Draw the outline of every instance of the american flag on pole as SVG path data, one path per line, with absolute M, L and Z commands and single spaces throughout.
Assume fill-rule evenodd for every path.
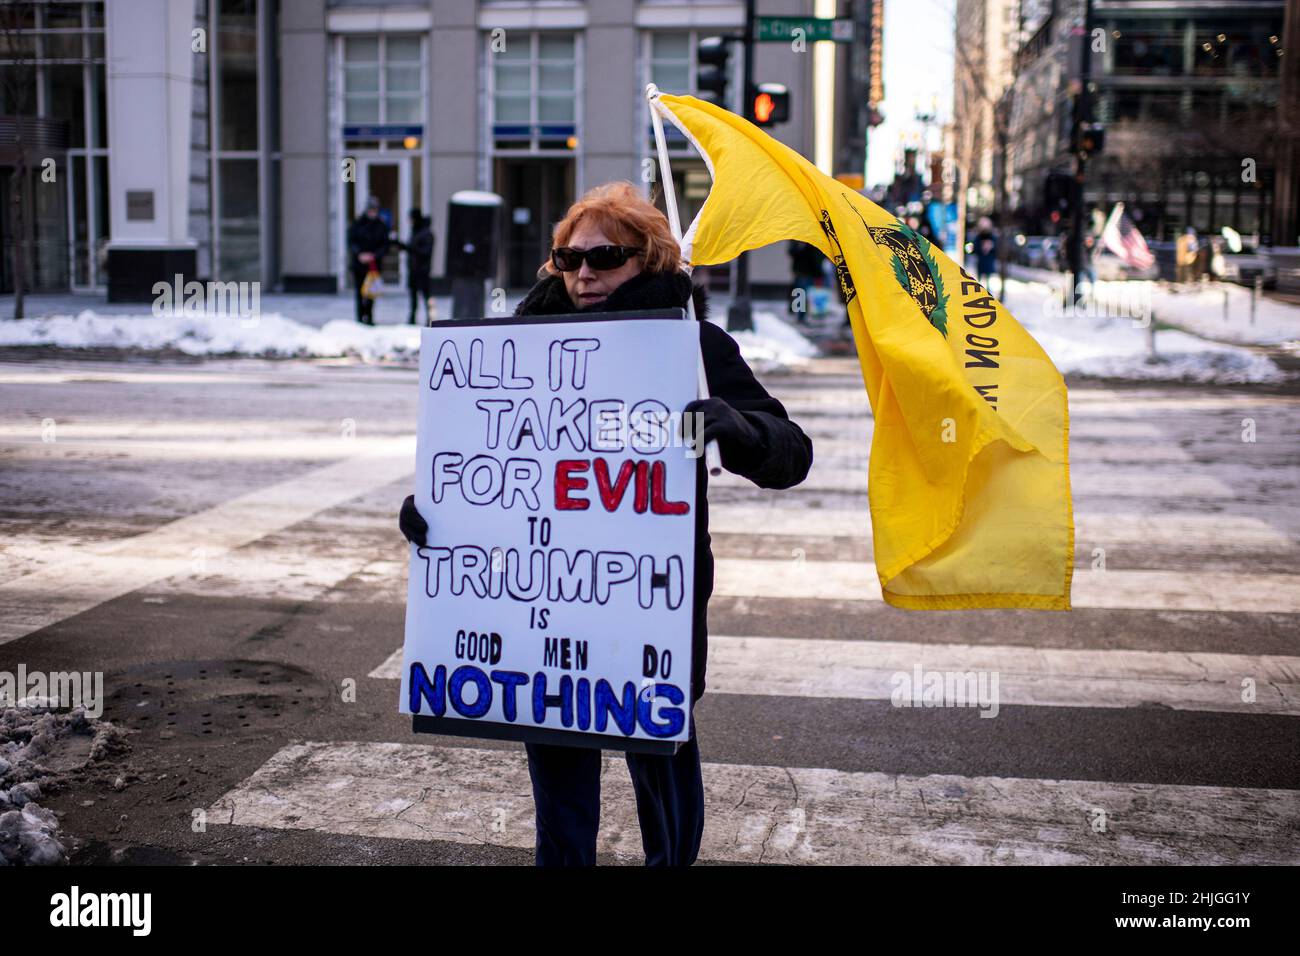
M 1146 269 L 1152 266 L 1155 260 L 1140 232 L 1132 220 L 1124 211 L 1124 203 L 1117 202 L 1103 229 L 1101 236 L 1103 244 L 1128 265 L 1137 269 Z

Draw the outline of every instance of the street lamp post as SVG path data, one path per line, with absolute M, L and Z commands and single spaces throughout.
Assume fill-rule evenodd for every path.
M 1090 46 L 1093 7 L 1092 0 L 1084 0 L 1083 26 L 1081 35 L 1079 88 L 1076 97 L 1071 139 L 1071 144 L 1075 154 L 1075 175 L 1071 190 L 1072 219 L 1067 250 L 1072 289 L 1072 303 L 1079 305 L 1082 298 L 1079 281 L 1084 265 L 1084 229 L 1088 219 L 1084 205 L 1085 186 L 1089 153 L 1083 147 L 1083 135 L 1085 128 L 1091 121 L 1091 100 L 1089 87 L 1091 80 L 1091 53 Z
M 749 285 L 748 252 L 742 252 L 736 260 L 735 271 L 735 296 L 728 311 L 727 326 L 728 331 L 747 331 L 753 328 L 752 304 Z M 747 121 L 754 122 L 753 108 L 755 25 L 755 0 L 746 0 L 746 17 L 743 37 L 744 57 L 742 92 L 742 115 Z

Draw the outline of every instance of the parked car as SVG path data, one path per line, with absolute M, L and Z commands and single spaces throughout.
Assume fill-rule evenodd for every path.
M 1271 289 L 1277 286 L 1277 268 L 1270 253 L 1266 250 L 1247 245 L 1238 253 L 1233 253 L 1225 249 L 1223 255 L 1224 267 L 1223 280 L 1233 282 L 1247 286 L 1253 286 L 1257 276 L 1263 276 L 1263 287 Z
M 1059 247 L 1059 238 L 1052 236 L 1023 236 L 1023 242 L 1017 242 L 1015 261 L 1029 267 L 1057 271 L 1057 251 Z
M 1134 279 L 1158 279 L 1160 271 L 1158 265 L 1154 264 L 1144 269 L 1139 269 L 1130 265 L 1108 249 L 1103 249 L 1096 257 L 1094 261 L 1094 267 L 1098 279 L 1102 281 L 1112 281 Z

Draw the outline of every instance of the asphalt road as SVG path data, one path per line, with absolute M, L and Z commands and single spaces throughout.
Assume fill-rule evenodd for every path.
M 709 489 L 718 585 L 710 605 L 710 690 L 696 711 L 710 808 L 702 859 L 737 863 L 1026 862 L 1300 863 L 1300 496 L 1300 396 L 1257 390 L 1075 385 L 1071 399 L 1073 485 L 1077 517 L 1076 610 L 919 613 L 888 608 L 874 594 L 864 466 L 872 419 L 854 360 L 822 359 L 807 373 L 766 376 L 766 383 L 814 439 L 816 463 L 805 485 L 777 493 L 727 474 Z M 414 735 L 398 712 L 392 655 L 402 643 L 407 549 L 396 529 L 396 508 L 410 486 L 417 379 L 414 370 L 329 362 L 91 360 L 8 354 L 0 364 L 0 671 L 103 671 L 106 719 L 131 731 L 129 752 L 74 772 L 42 804 L 57 811 L 75 862 L 530 863 L 533 836 L 526 766 L 519 745 Z M 914 669 L 998 673 L 1001 702 L 990 720 L 976 708 L 893 707 L 890 676 Z M 635 811 L 621 756 L 607 752 L 601 849 L 606 862 L 640 862 Z

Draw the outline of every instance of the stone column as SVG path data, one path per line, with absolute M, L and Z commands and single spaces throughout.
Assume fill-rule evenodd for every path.
M 187 236 L 192 82 L 192 31 L 194 27 L 192 0 L 116 0 L 105 5 L 110 210 L 111 232 L 108 247 L 108 301 L 151 301 L 156 281 L 172 282 L 177 274 L 191 279 L 196 271 L 196 244 Z

